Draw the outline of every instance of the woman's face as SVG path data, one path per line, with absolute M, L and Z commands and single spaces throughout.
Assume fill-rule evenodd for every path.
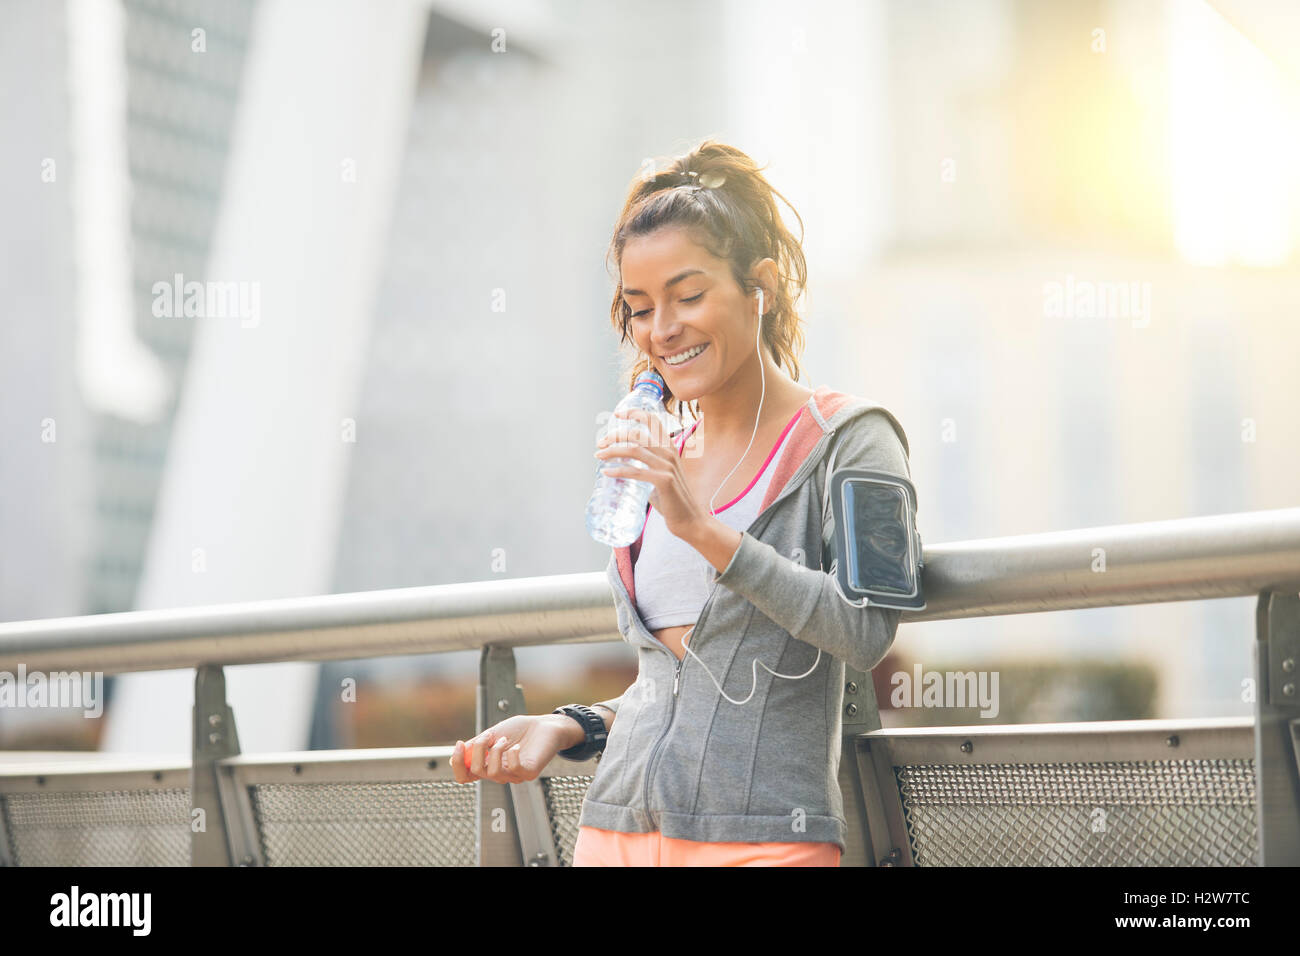
M 716 391 L 748 361 L 757 357 L 757 296 L 746 299 L 732 275 L 729 263 L 693 242 L 682 228 L 666 227 L 628 241 L 623 249 L 621 272 L 624 299 L 631 309 L 629 330 L 638 348 L 647 355 L 678 401 L 688 402 Z

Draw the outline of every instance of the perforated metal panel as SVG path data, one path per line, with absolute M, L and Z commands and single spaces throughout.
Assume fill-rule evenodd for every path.
M 1141 866 L 1255 866 L 1257 841 L 1253 759 L 1191 759 L 1114 763 L 1004 764 L 899 766 L 894 769 L 915 864 L 924 866 L 999 865 Z
M 422 782 L 295 784 L 259 784 L 248 787 L 265 863 L 269 866 L 312 866 L 359 865 L 382 866 L 476 866 L 475 788 L 451 782 Z
M 188 866 L 190 862 L 190 797 L 188 788 L 165 789 L 31 792 L 5 794 L 1 808 L 7 822 L 14 865 L 20 866 Z
M 542 778 L 547 807 L 557 851 L 562 866 L 572 866 L 582 802 L 594 775 L 572 775 Z

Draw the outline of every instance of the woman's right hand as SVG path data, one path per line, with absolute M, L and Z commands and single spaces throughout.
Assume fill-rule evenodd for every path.
M 467 741 L 456 740 L 451 762 L 456 783 L 464 783 L 484 779 L 500 783 L 519 783 L 534 780 L 559 752 L 575 744 L 576 725 L 572 718 L 559 714 L 520 715 L 507 718 Z

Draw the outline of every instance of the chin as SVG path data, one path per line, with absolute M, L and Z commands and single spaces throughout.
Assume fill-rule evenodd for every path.
M 679 383 L 680 387 L 674 386 L 672 377 L 661 373 L 665 381 L 673 391 L 674 396 L 681 400 L 689 401 L 706 392 L 701 388 L 697 378 L 692 377 Z

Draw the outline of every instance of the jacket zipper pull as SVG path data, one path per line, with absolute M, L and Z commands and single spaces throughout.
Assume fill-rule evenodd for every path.
M 678 693 L 679 682 L 679 678 L 682 662 L 679 660 L 675 668 L 673 691 L 673 696 L 676 697 Z

